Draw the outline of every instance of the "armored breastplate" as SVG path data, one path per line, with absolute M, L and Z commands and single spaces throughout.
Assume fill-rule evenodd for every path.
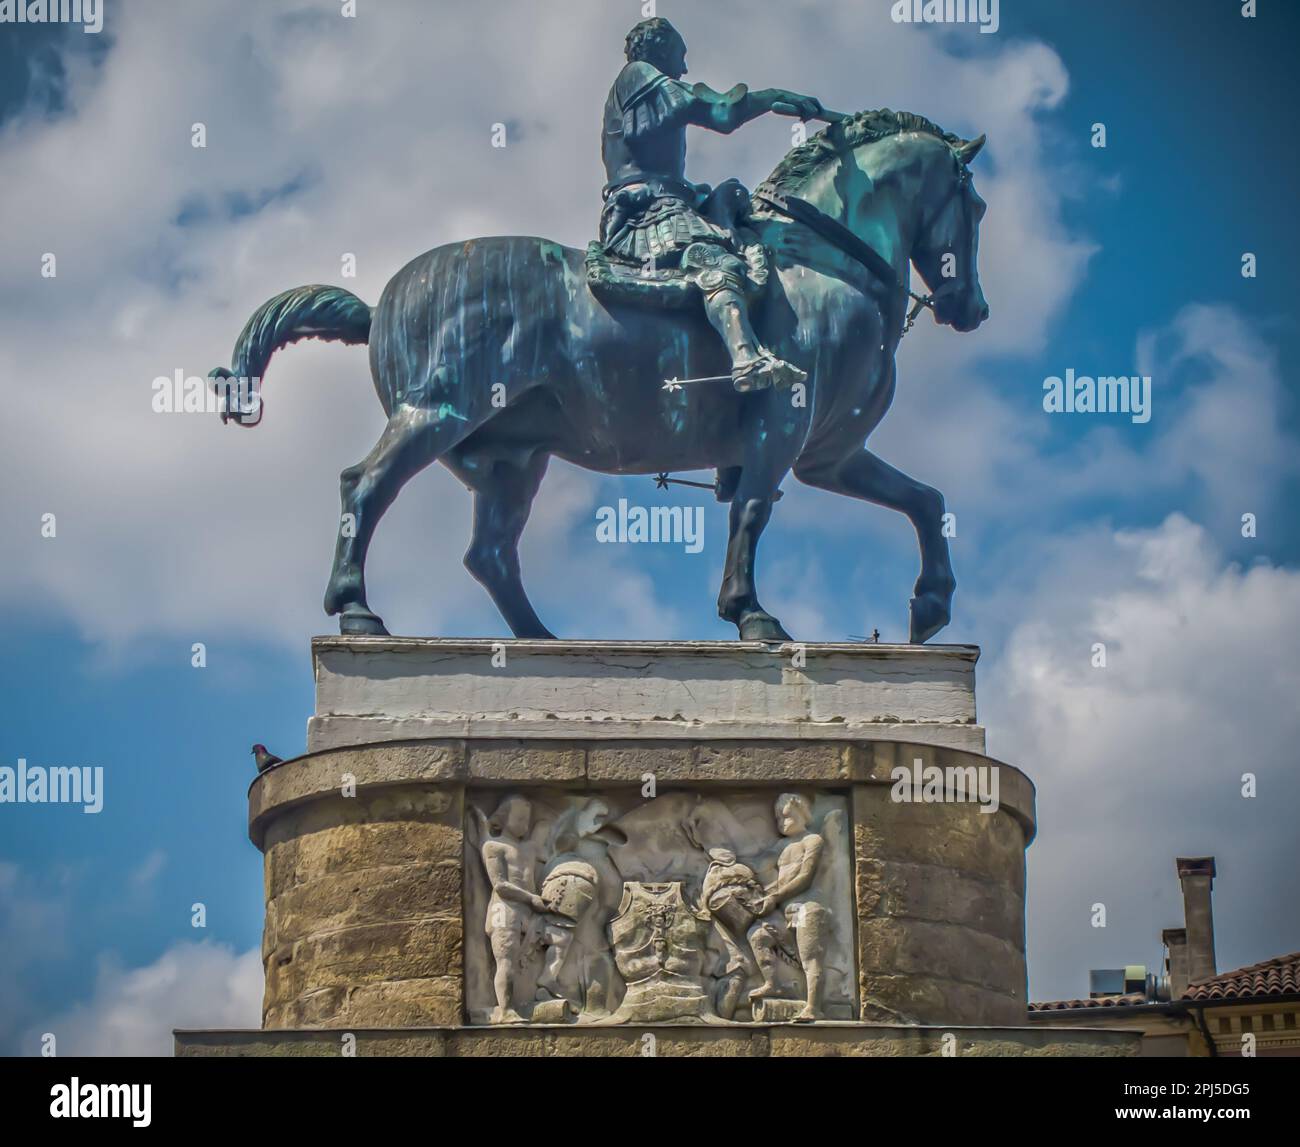
M 707 926 L 684 901 L 681 882 L 663 883 L 627 882 L 625 886 L 619 912 L 609 927 L 617 967 L 626 982 L 626 994 L 613 1022 L 649 1022 L 687 1018 L 705 1019 L 712 1014 L 702 983 L 702 971 L 707 942 Z

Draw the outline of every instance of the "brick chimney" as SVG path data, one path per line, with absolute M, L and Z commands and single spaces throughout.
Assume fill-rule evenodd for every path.
M 1187 973 L 1188 965 L 1187 932 L 1185 928 L 1170 928 L 1163 931 L 1161 935 L 1162 942 L 1166 949 L 1166 972 L 1169 980 L 1170 998 L 1176 1000 L 1186 991 L 1189 982 Z
M 1182 887 L 1184 902 L 1187 982 L 1193 984 L 1212 977 L 1216 974 L 1212 904 L 1212 888 L 1216 870 L 1214 857 L 1176 858 L 1177 871 Z

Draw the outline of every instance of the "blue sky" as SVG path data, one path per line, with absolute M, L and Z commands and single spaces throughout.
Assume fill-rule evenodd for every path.
M 0 644 L 0 761 L 103 766 L 105 810 L 0 805 L 0 1051 L 31 1054 L 34 1032 L 68 1031 L 69 1051 L 150 1048 L 170 1025 L 255 1024 L 262 903 L 260 857 L 243 833 L 253 740 L 287 757 L 301 750 L 312 700 L 307 638 L 332 626 L 318 611 L 332 544 L 338 471 L 364 454 L 382 426 L 361 350 L 305 345 L 279 356 L 268 375 L 266 422 L 253 434 L 148 410 L 154 376 L 216 366 L 255 305 L 291 284 L 339 280 L 339 254 L 358 254 L 357 292 L 373 303 L 388 276 L 423 248 L 477 234 L 533 232 L 581 245 L 599 209 L 598 109 L 640 5 L 578 3 L 562 27 L 513 2 L 494 14 L 391 3 L 342 22 L 333 3 L 182 5 L 108 2 L 104 34 L 0 24 L 0 379 L 8 412 L 3 424 L 6 636 Z M 1295 764 L 1300 542 L 1296 525 L 1296 319 L 1295 5 L 1263 0 L 1253 21 L 1228 0 L 1133 3 L 1002 2 L 1000 32 L 891 26 L 886 5 L 830 0 L 761 16 L 750 4 L 658 5 L 689 39 L 693 78 L 807 89 L 833 107 L 905 106 L 990 143 L 974 169 L 989 210 L 980 241 L 990 323 L 968 337 L 921 322 L 901 352 L 898 399 L 873 448 L 945 493 L 956 514 L 957 615 L 942 639 L 982 645 L 979 703 L 993 753 L 1024 768 L 1039 786 L 1041 836 L 1028 853 L 1031 996 L 1085 994 L 1088 968 L 1157 960 L 1159 929 L 1181 921 L 1173 855 L 1219 855 L 1216 914 L 1221 969 L 1300 949 Z M 729 638 L 713 613 L 725 526 L 708 501 L 704 553 L 596 544 L 595 507 L 656 497 L 649 480 L 595 477 L 554 465 L 523 545 L 538 611 L 558 634 Z M 916 542 L 901 518 L 788 485 L 759 556 L 765 602 L 799 638 L 904 637 Z M 502 634 L 487 598 L 461 569 L 469 496 L 441 471 L 414 480 L 384 523 L 372 554 L 371 600 L 396 633 Z M 1044 414 L 1041 380 L 1065 371 L 1153 375 L 1153 420 Z M 693 135 L 689 174 L 758 183 L 788 145 L 788 123 L 772 121 L 725 139 Z M 1087 665 L 1091 641 L 1106 640 L 1113 664 L 1101 677 Z M 1242 771 L 1260 775 L 1262 799 L 1238 798 Z M 511 124 L 512 146 L 489 148 L 495 121 Z M 42 252 L 58 252 L 59 278 L 38 277 Z M 1092 930 L 1087 908 L 1107 902 L 1111 926 Z M 209 148 L 188 146 L 193 121 L 208 123 Z M 38 537 L 43 512 L 58 513 L 58 538 Z M 1242 252 L 1258 253 L 1258 278 L 1241 278 Z M 1241 513 L 1258 514 L 1259 537 L 1241 538 Z M 207 644 L 207 669 L 190 668 L 194 641 Z M 1093 123 L 1107 125 L 1106 149 L 1088 145 Z M 207 905 L 207 929 L 191 928 L 193 903 Z

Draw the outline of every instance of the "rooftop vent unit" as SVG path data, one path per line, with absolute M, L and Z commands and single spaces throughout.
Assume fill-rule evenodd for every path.
M 1117 969 L 1095 969 L 1090 971 L 1090 999 L 1128 995 L 1138 995 L 1150 1001 L 1168 1000 L 1170 996 L 1168 977 L 1151 973 L 1142 965 L 1130 965 Z

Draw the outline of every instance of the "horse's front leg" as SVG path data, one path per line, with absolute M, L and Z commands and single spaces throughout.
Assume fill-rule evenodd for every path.
M 730 505 L 728 546 L 723 580 L 718 602 L 719 615 L 737 626 L 740 640 L 787 641 L 792 640 L 777 619 L 763 609 L 758 599 L 755 581 L 755 564 L 758 542 L 769 520 L 779 485 L 787 473 L 798 445 L 778 435 L 766 436 L 760 426 L 753 435 Z
M 945 505 L 943 496 L 938 490 L 919 482 L 890 465 L 866 449 L 858 449 L 844 459 L 802 459 L 795 467 L 795 475 L 806 484 L 872 502 L 904 513 L 914 525 L 919 541 L 921 568 L 910 605 L 910 640 L 914 643 L 923 643 L 947 625 L 951 618 L 951 604 L 956 585 L 943 524 Z

